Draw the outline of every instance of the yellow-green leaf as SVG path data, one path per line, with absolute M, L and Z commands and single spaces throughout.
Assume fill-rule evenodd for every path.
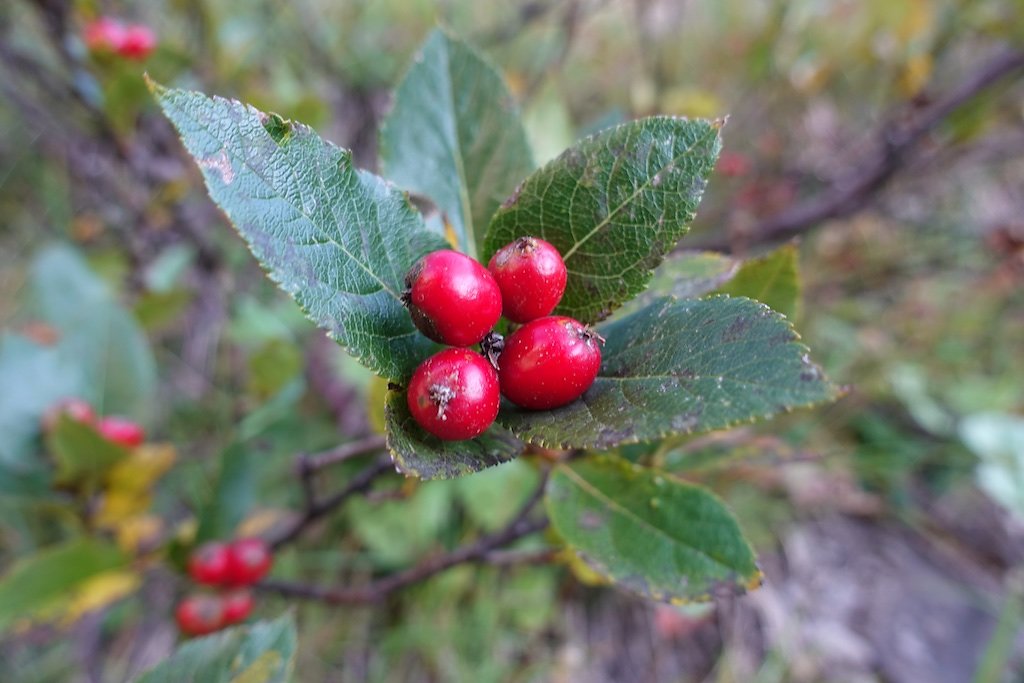
M 716 291 L 733 296 L 744 296 L 761 302 L 793 321 L 798 320 L 801 301 L 801 284 L 798 269 L 799 252 L 797 246 L 791 243 L 783 246 L 763 256 L 744 262 L 732 278 Z

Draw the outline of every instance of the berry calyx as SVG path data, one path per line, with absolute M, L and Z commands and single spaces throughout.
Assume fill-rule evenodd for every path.
M 97 416 L 91 405 L 82 399 L 72 397 L 61 400 L 47 410 L 42 419 L 43 430 L 50 431 L 55 428 L 60 416 L 65 415 L 74 421 L 84 424 L 95 424 Z
M 549 315 L 561 300 L 566 287 L 567 271 L 561 256 L 555 247 L 546 241 L 539 238 L 526 236 L 519 238 L 498 250 L 490 259 L 488 267 L 500 288 L 503 304 L 503 315 L 513 322 L 524 323 Z
M 270 570 L 273 560 L 270 548 L 262 539 L 253 537 L 234 540 L 228 547 L 228 562 L 227 581 L 230 585 L 241 586 L 251 585 L 264 577 Z
M 185 634 L 191 636 L 196 636 L 208 634 L 218 630 L 224 625 L 224 602 L 220 597 L 207 595 L 191 595 L 182 600 L 178 605 L 175 612 L 176 620 L 181 631 Z
M 229 567 L 230 563 L 228 546 L 222 542 L 211 541 L 201 545 L 192 552 L 189 558 L 187 568 L 189 574 L 196 583 L 210 585 L 221 585 L 229 582 Z
M 249 616 L 253 610 L 254 602 L 252 592 L 246 589 L 241 589 L 226 593 L 223 597 L 223 614 L 222 625 L 232 625 L 245 621 Z
M 101 435 L 109 441 L 125 447 L 131 448 L 141 445 L 145 439 L 145 431 L 139 424 L 127 418 L 118 416 L 106 416 L 99 421 L 97 428 Z
M 499 376 L 501 393 L 518 406 L 532 410 L 551 409 L 565 405 L 580 397 L 593 383 L 600 367 L 602 338 L 588 327 L 570 317 L 550 316 L 529 322 L 506 338 L 504 349 L 499 359 Z
M 484 432 L 496 418 L 500 402 L 499 382 L 496 371 L 483 356 L 466 349 L 446 349 L 430 357 L 415 370 L 409 383 L 407 398 L 408 407 L 415 421 L 428 432 L 443 440 L 461 440 L 474 438 Z
M 501 292 L 491 273 L 474 259 L 453 250 L 442 250 L 428 253 L 410 269 L 405 278 L 406 289 L 402 297 L 417 328 L 429 339 L 452 346 L 467 347 L 480 342 L 500 318 L 502 309 Z

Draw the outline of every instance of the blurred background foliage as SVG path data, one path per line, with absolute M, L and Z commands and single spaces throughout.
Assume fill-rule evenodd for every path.
M 137 417 L 168 450 L 128 488 L 145 499 L 114 520 L 118 547 L 69 548 L 98 568 L 67 593 L 30 607 L 0 641 L 5 681 L 125 681 L 166 656 L 177 638 L 169 614 L 183 583 L 170 560 L 127 563 L 121 555 L 157 538 L 223 536 L 285 524 L 301 503 L 293 456 L 372 434 L 380 425 L 382 387 L 320 335 L 266 278 L 210 201 L 140 79 L 144 70 L 161 82 L 233 97 L 305 122 L 374 168 L 377 124 L 415 48 L 438 22 L 480 47 L 503 71 L 519 101 L 537 159 L 542 163 L 588 132 L 644 114 L 728 117 L 724 152 L 686 246 L 723 246 L 746 257 L 763 251 L 757 226 L 795 204 L 833 192 L 866 165 L 889 131 L 970 79 L 991 55 L 1024 44 L 1024 9 L 1017 0 L 585 0 L 484 3 L 461 0 L 151 0 L 128 3 L 76 0 L 9 0 L 0 11 L 0 571 L 74 531 L 76 512 L 50 485 L 39 460 L 38 417 L 60 396 L 81 395 L 103 412 Z M 795 322 L 830 376 L 850 390 L 840 403 L 759 426 L 695 437 L 654 454 L 667 469 L 684 468 L 725 497 L 762 555 L 768 584 L 748 597 L 689 609 L 652 605 L 590 584 L 581 567 L 460 567 L 370 608 L 299 604 L 298 681 L 1013 681 L 1024 671 L 1024 98 L 1020 68 L 941 119 L 882 187 L 813 229 L 797 244 L 804 297 Z M 398 479 L 356 501 L 279 556 L 274 575 L 332 584 L 355 582 L 503 525 L 535 484 L 535 470 L 518 462 L 460 480 L 419 485 Z M 160 44 L 145 63 L 89 52 L 81 40 L 83 25 L 104 14 L 152 26 Z M 357 466 L 346 463 L 322 478 L 325 492 L 341 487 Z M 259 613 L 276 617 L 290 602 L 261 595 Z

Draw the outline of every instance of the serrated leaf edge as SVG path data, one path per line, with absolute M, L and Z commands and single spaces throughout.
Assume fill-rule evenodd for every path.
M 515 436 L 526 443 L 544 448 L 563 449 L 587 449 L 594 448 L 609 449 L 631 444 L 652 442 L 671 436 L 689 435 L 729 429 L 738 425 L 753 424 L 761 420 L 769 420 L 781 414 L 789 414 L 796 410 L 805 409 L 831 402 L 845 394 L 845 390 L 828 379 L 821 367 L 809 359 L 810 348 L 800 342 L 802 338 L 790 320 L 784 315 L 775 311 L 763 303 L 747 297 L 733 297 L 723 294 L 717 294 L 695 299 L 683 299 L 669 294 L 661 298 L 677 301 L 701 301 L 717 299 L 744 299 L 757 304 L 777 315 L 787 326 L 788 330 L 793 334 L 793 339 L 785 343 L 795 345 L 807 359 L 807 365 L 815 369 L 823 381 L 831 390 L 829 395 L 819 400 L 785 406 L 783 410 L 756 415 L 746 419 L 732 421 L 711 428 L 697 429 L 668 429 L 660 431 L 652 437 L 643 439 L 634 436 L 630 436 L 610 444 L 599 444 L 591 441 L 579 442 L 554 441 L 538 436 L 533 438 L 517 433 L 515 429 L 506 426 Z M 499 411 L 498 421 L 502 417 Z
M 502 245 L 492 245 L 491 227 L 498 218 L 513 209 L 524 186 L 529 180 L 561 162 L 563 157 L 569 152 L 594 141 L 599 137 L 612 135 L 619 130 L 658 121 L 687 123 L 692 122 L 708 123 L 711 134 L 718 136 L 726 122 L 725 118 L 711 119 L 695 117 L 664 115 L 655 115 L 627 121 L 605 128 L 579 139 L 566 149 L 522 180 L 512 193 L 499 207 L 489 221 L 482 262 L 486 262 Z M 620 209 L 639 194 L 640 190 L 636 190 L 624 204 L 614 208 L 597 228 L 590 231 L 583 241 L 587 240 Z M 705 142 L 708 138 L 702 137 L 669 163 L 674 163 L 688 154 L 700 144 Z M 662 168 L 651 176 L 640 189 L 646 189 L 658 174 L 666 170 Z M 568 254 L 563 256 L 563 260 L 568 260 L 582 241 L 572 248 Z M 682 239 L 688 231 L 690 222 L 694 221 L 695 215 L 685 226 L 685 231 L 677 239 Z M 652 272 L 668 254 L 666 252 L 650 271 Z M 695 200 L 698 205 L 703 195 L 703 189 Z
M 378 160 L 382 176 L 386 176 L 388 171 L 386 161 L 386 131 L 391 125 L 390 115 L 398 104 L 398 91 L 412 71 L 423 60 L 426 45 L 436 34 L 440 34 L 450 43 L 458 44 L 474 56 L 479 62 L 492 71 L 505 88 L 512 106 L 511 113 L 521 120 L 521 106 L 510 91 L 502 70 L 491 60 L 473 45 L 457 37 L 453 32 L 443 25 L 437 25 L 420 46 L 398 80 L 399 85 L 394 90 L 391 108 L 383 118 L 377 137 L 378 145 Z M 467 191 L 468 185 L 466 178 L 457 130 L 449 130 L 457 152 L 455 159 L 460 179 L 459 192 L 460 206 L 464 216 L 463 227 L 466 236 L 468 255 L 477 258 L 480 249 L 484 245 L 477 245 L 472 213 L 472 201 Z M 445 55 L 446 63 L 445 68 L 448 100 L 452 101 L 454 110 L 454 96 L 451 85 L 450 52 L 446 44 Z M 531 166 L 536 167 L 532 149 L 526 139 L 526 145 Z
M 352 151 L 323 138 L 312 128 L 300 122 L 289 121 L 290 125 L 316 135 L 324 144 L 337 150 L 361 179 L 368 177 L 400 196 L 408 210 L 422 221 L 422 216 L 407 193 L 385 178 L 354 166 Z M 310 311 L 292 296 L 290 291 L 279 278 L 275 277 L 272 270 L 265 266 L 261 258 L 256 258 L 257 263 L 268 279 L 290 296 L 306 317 L 356 360 L 376 374 L 386 379 L 401 380 L 406 378 L 389 376 L 372 367 L 369 360 L 375 360 L 373 355 L 360 353 L 353 347 L 342 342 L 332 331 L 322 327 L 310 315 Z M 147 72 L 144 77 L 148 88 L 163 108 L 169 94 L 180 92 L 198 96 L 214 102 L 221 102 L 231 106 L 241 107 L 251 114 L 260 116 L 266 113 L 249 104 L 236 99 L 207 94 L 200 91 L 168 88 L 150 78 Z M 231 227 L 243 240 L 251 250 L 252 246 L 249 239 L 236 224 L 230 213 L 217 202 L 212 200 L 209 182 L 204 175 L 204 184 L 213 203 L 224 216 Z M 363 265 L 339 243 L 331 239 L 350 259 L 357 263 L 397 301 L 401 304 L 401 296 Z M 420 334 L 416 329 L 389 338 L 395 340 Z M 177 138 L 185 145 L 184 137 L 172 123 Z M 189 154 L 197 166 L 201 166 L 198 159 Z M 276 144 L 280 144 L 266 131 L 266 135 Z M 227 150 L 222 145 L 222 153 L 227 154 Z M 422 232 L 430 232 L 423 225 Z

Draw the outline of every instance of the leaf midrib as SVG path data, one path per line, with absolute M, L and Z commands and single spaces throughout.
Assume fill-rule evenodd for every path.
M 468 182 L 466 178 L 459 133 L 459 127 L 451 67 L 451 58 L 449 42 L 445 35 L 443 52 L 445 61 L 444 68 L 445 77 L 444 82 L 445 95 L 452 113 L 450 135 L 453 148 L 453 161 L 455 165 L 458 179 L 458 189 L 461 212 L 463 237 L 467 254 L 475 258 L 477 254 L 472 212 L 472 208 L 468 192 Z
M 674 157 L 653 174 L 649 175 L 645 182 L 640 186 L 625 200 L 612 211 L 598 224 L 571 247 L 563 256 L 563 262 L 567 263 L 580 247 L 601 230 L 608 225 L 614 217 L 636 199 L 641 193 L 649 188 L 654 178 L 663 172 L 670 166 L 692 153 L 696 148 L 710 137 L 715 134 L 717 129 L 713 126 L 709 126 L 707 133 L 692 143 L 678 155 Z
M 355 263 L 374 280 L 397 301 L 401 301 L 399 294 L 392 289 L 385 281 L 332 236 L 302 208 L 282 196 L 275 186 L 262 175 L 243 157 L 228 148 L 227 144 L 208 126 L 187 112 L 187 110 L 177 105 L 172 98 L 162 97 L 161 99 L 204 130 L 211 138 L 220 142 L 222 150 L 247 169 L 267 187 L 273 191 L 277 199 L 283 201 L 308 221 L 318 233 L 323 235 L 329 243 L 333 244 Z M 246 111 L 246 106 L 239 103 L 233 103 Z M 325 141 L 323 143 L 341 151 L 344 151 Z M 231 211 L 226 207 L 220 207 L 226 212 Z M 208 175 L 203 168 L 203 176 Z M 351 170 L 355 173 L 355 169 L 350 166 Z M 264 128 L 264 133 L 269 137 Z

